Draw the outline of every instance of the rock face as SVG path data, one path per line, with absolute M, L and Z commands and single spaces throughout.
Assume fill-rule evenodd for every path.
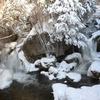
M 72 50 L 70 50 L 68 51 L 69 47 L 70 48 L 72 49 L 70 45 L 67 45 L 63 42 L 65 41 L 61 41 L 57 42 L 57 40 L 55 43 L 51 43 L 50 40 L 50 39 L 47 33 L 43 34 L 40 34 L 41 40 L 37 34 L 33 36 L 31 37 L 33 38 L 28 38 L 24 45 L 23 44 L 23 49 L 25 56 L 28 61 L 33 63 L 34 61 L 41 58 L 41 57 L 45 57 L 46 55 L 46 53 L 52 54 L 59 58 L 60 57 L 65 55 L 65 53 L 68 53 L 69 55 L 69 51 L 70 51 L 70 54 Z

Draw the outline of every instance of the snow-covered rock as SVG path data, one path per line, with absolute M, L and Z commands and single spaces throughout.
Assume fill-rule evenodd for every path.
M 100 78 L 100 62 L 98 61 L 94 61 L 89 68 L 87 74 L 88 76 L 96 78 Z
M 53 56 L 54 57 L 45 57 L 41 58 L 40 62 L 41 62 L 42 67 L 47 68 L 49 68 L 51 66 L 55 66 L 56 60 L 57 59 Z
M 11 71 L 7 69 L 0 69 L 0 88 L 1 90 L 9 87 L 12 83 L 13 79 L 13 75 Z
M 100 91 L 100 85 L 96 85 L 91 87 L 84 86 L 80 88 L 76 88 L 68 87 L 67 85 L 59 83 L 56 83 L 52 85 L 54 97 L 54 100 L 100 100 L 100 94 L 99 89 Z
M 79 64 L 82 62 L 82 57 L 80 53 L 76 53 L 76 52 L 73 53 L 72 54 L 70 54 L 64 59 L 66 62 L 70 62 L 71 63 L 71 62 L 75 62 Z M 70 61 L 72 61 L 70 62 Z
M 71 72 L 67 74 L 68 79 L 69 78 L 74 82 L 79 82 L 81 79 L 81 75 L 77 73 Z

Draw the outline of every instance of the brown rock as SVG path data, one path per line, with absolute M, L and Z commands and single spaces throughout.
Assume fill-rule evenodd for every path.
M 100 73 L 95 71 L 91 71 L 93 75 L 94 78 L 100 78 Z
M 38 34 L 35 35 L 30 38 L 29 37 L 25 43 L 24 42 L 23 49 L 24 53 L 27 60 L 32 63 L 36 60 L 42 58 L 40 57 L 45 57 L 47 53 L 48 54 L 50 55 L 50 54 L 54 55 L 59 58 L 60 56 L 64 56 L 62 59 L 65 57 L 65 52 L 69 49 L 70 45 L 65 45 L 65 42 L 63 41 L 56 42 L 58 41 L 54 42 L 56 43 L 51 43 L 50 40 L 50 36 L 49 38 L 48 33 L 42 33 L 44 34 L 36 35 Z

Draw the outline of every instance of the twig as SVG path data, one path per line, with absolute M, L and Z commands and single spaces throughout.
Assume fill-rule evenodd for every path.
M 0 39 L 1 40 L 6 39 L 12 36 L 17 35 L 15 34 L 11 34 L 11 35 L 1 38 Z

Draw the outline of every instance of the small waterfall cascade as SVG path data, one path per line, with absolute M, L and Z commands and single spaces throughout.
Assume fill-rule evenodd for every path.
M 22 63 L 18 56 L 18 52 L 16 48 L 12 49 L 8 47 L 8 48 L 6 47 L 1 51 L 0 56 L 0 89 L 4 89 L 10 86 L 10 85 L 13 81 L 14 80 L 15 80 L 20 83 L 26 84 L 30 84 L 34 82 L 33 81 L 35 82 L 35 80 L 32 75 L 27 74 L 24 64 Z
M 82 47 L 81 50 L 82 54 L 81 52 L 83 61 L 78 67 L 78 68 L 75 69 L 75 73 L 76 72 L 83 74 L 87 74 L 87 71 L 91 65 L 94 61 L 99 61 L 100 63 L 100 53 L 97 52 L 97 47 L 98 37 L 100 33 L 100 31 L 96 31 L 98 32 L 93 33 L 92 37 L 87 40 L 86 46 Z
M 94 59 L 92 55 L 92 49 L 88 43 L 85 47 L 82 47 L 82 56 L 84 61 L 93 61 Z

